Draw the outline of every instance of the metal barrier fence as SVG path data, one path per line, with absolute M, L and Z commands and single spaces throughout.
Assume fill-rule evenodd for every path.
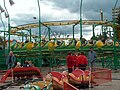
M 111 69 L 110 71 L 110 69 L 100 68 L 93 68 L 92 71 L 92 75 L 91 79 L 92 77 L 91 81 L 92 85 L 98 85 L 108 82 L 112 81 Z
M 72 85 L 66 82 L 64 82 L 64 89 L 62 90 L 80 90 L 78 89 Z

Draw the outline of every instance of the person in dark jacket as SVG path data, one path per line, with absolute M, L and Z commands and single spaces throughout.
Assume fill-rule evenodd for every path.
M 13 68 L 16 61 L 16 59 L 12 51 L 10 51 L 9 55 L 6 60 L 6 65 L 8 66 L 8 70 L 9 69 Z
M 96 52 L 92 49 L 94 48 L 90 47 L 90 51 L 88 53 L 88 59 L 89 65 L 92 69 L 94 65 L 97 57 Z
M 86 71 L 86 67 L 88 64 L 87 58 L 84 54 L 84 52 L 81 52 L 81 53 L 78 57 L 76 61 L 76 66 L 80 69 L 84 71 L 85 69 Z
M 67 56 L 66 58 L 67 62 L 68 72 L 71 73 L 73 71 L 74 67 L 74 62 L 75 64 L 72 54 L 72 52 L 70 51 Z
M 28 60 L 25 60 L 25 64 L 24 62 L 23 67 L 30 67 L 29 62 Z

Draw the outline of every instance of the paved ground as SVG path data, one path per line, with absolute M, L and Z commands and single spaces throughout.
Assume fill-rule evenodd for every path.
M 116 70 L 118 71 L 112 71 L 112 82 L 109 82 L 98 86 L 94 86 L 93 88 L 79 89 L 82 90 L 120 90 L 120 70 Z M 20 90 L 19 87 L 21 86 L 17 85 L 16 86 L 12 85 L 14 86 L 10 86 L 5 89 L 0 89 L 1 90 Z M 42 68 L 42 70 L 41 70 L 43 74 L 44 72 L 43 76 L 44 75 L 52 69 L 49 68 Z M 65 70 L 64 67 L 59 68 L 59 70 L 57 67 L 52 70 L 56 70 L 60 71 Z M 1 76 L 0 75 L 0 77 L 1 77 Z

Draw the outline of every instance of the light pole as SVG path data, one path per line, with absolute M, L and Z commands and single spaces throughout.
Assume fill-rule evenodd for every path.
M 5 0 L 3 0 L 4 4 L 5 12 L 5 17 L 8 18 L 8 36 L 9 34 L 8 39 L 8 54 L 10 51 L 10 28 L 11 30 L 10 23 L 10 16 L 6 7 Z M 10 5 L 12 6 L 14 3 L 12 0 L 9 0 Z
M 5 0 L 3 0 L 4 4 L 5 12 L 5 17 L 8 18 L 8 36 L 9 34 L 8 41 L 8 54 L 10 51 L 10 28 L 11 30 L 10 23 L 10 17 L 8 11 L 6 7 Z M 12 6 L 14 3 L 12 0 L 9 0 L 10 5 Z M 12 84 L 14 82 L 13 79 L 13 68 L 11 72 L 12 72 Z
M 39 57 L 38 64 L 39 62 L 38 66 L 42 66 L 42 58 L 40 57 L 42 57 L 41 53 L 42 55 L 41 46 L 41 19 L 40 8 L 40 4 L 39 0 L 37 0 L 38 6 L 39 15 L 38 13 L 39 17 Z
M 81 0 L 80 5 L 80 35 L 81 47 L 80 45 L 81 48 L 81 52 L 82 50 L 82 0 Z

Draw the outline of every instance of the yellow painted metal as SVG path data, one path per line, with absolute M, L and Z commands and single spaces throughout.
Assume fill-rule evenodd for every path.
M 51 51 L 55 49 L 54 42 L 51 42 L 51 40 L 48 44 L 48 49 Z
M 42 22 L 42 25 L 40 26 L 61 26 L 66 25 L 79 24 L 80 21 L 78 20 L 67 20 L 65 21 L 56 21 L 46 22 Z M 13 34 L 11 33 L 16 33 L 18 31 L 27 29 L 32 28 L 37 28 L 39 26 L 38 23 L 31 23 L 33 24 L 28 24 L 20 25 L 15 28 L 11 28 L 10 32 L 11 31 L 10 33 Z M 82 23 L 84 25 L 104 25 L 111 26 L 112 28 L 113 24 L 113 23 L 107 21 L 93 20 L 83 20 Z M 120 27 L 118 24 L 117 27 Z
M 79 49 L 81 45 L 81 42 L 79 40 L 76 44 L 76 49 Z
M 96 46 L 99 48 L 102 48 L 100 47 L 104 46 L 103 42 L 100 40 L 98 40 L 95 45 Z
M 34 47 L 34 43 L 30 42 L 28 42 L 25 47 L 27 50 L 30 50 Z

